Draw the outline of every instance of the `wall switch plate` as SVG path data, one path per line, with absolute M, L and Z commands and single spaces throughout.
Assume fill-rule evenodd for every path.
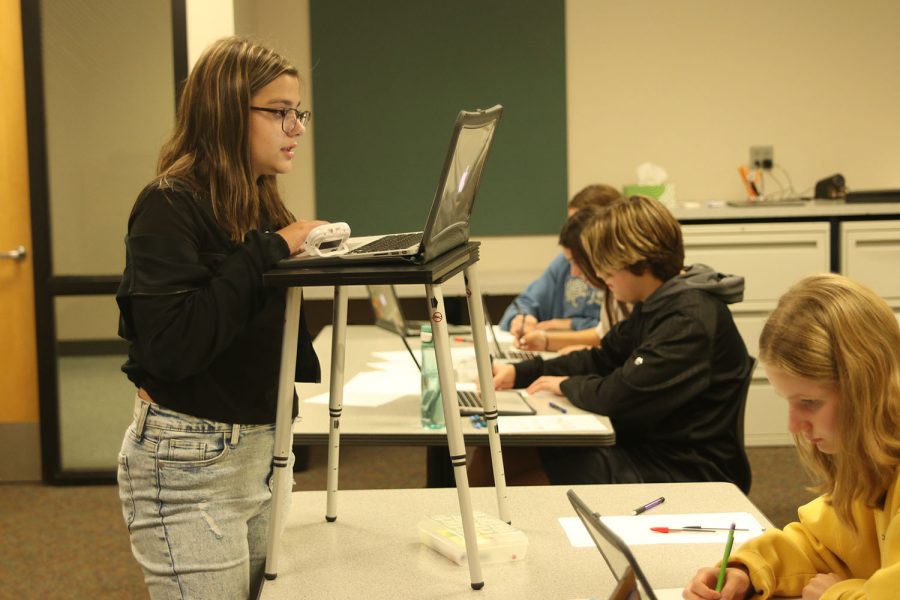
M 750 146 L 750 166 L 756 168 L 771 169 L 774 164 L 774 159 L 773 146 L 767 145 L 769 146 Z

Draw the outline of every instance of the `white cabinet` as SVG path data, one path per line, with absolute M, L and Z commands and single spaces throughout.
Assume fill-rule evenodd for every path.
M 751 355 L 758 356 L 758 338 L 766 319 L 780 297 L 792 284 L 805 275 L 829 271 L 830 251 L 828 222 L 801 222 L 797 223 L 765 223 L 684 225 L 685 264 L 704 263 L 723 273 L 742 275 L 745 279 L 744 301 L 731 307 L 736 325 Z M 745 441 L 746 445 L 789 445 L 793 443 L 787 428 L 787 409 L 785 401 L 777 396 L 765 377 L 763 370 L 758 366 L 748 396 L 745 420 Z
M 900 251 L 900 221 L 858 221 L 841 223 L 841 273 L 870 287 L 887 301 L 897 312 L 900 307 Z
M 745 296 L 739 310 L 770 310 L 779 297 L 797 280 L 806 274 L 829 271 L 829 224 L 825 222 L 805 223 L 774 223 L 683 225 L 686 264 L 705 263 L 721 272 L 742 275 L 745 279 Z

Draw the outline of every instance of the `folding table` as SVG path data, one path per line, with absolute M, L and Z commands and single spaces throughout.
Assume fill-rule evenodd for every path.
M 456 482 L 458 501 L 463 525 L 471 587 L 480 590 L 484 584 L 482 575 L 466 469 L 466 454 L 461 429 L 454 374 L 451 359 L 442 284 L 462 271 L 464 277 L 478 372 L 488 430 L 499 516 L 503 521 L 510 522 L 497 419 L 497 414 L 480 287 L 475 266 L 479 258 L 479 242 L 468 242 L 424 264 L 362 263 L 350 266 L 274 269 L 263 275 L 264 283 L 270 287 L 286 287 L 285 325 L 282 348 L 276 418 L 276 436 L 273 460 L 274 478 L 272 514 L 269 526 L 265 577 L 271 580 L 278 576 L 279 536 L 287 517 L 280 501 L 282 486 L 291 485 L 288 463 L 292 440 L 292 411 L 299 315 L 301 303 L 301 286 L 334 286 L 333 330 L 329 406 L 330 419 L 326 505 L 326 520 L 330 522 L 337 519 L 338 469 L 348 295 L 344 286 L 375 284 L 424 284 L 432 324 L 450 457 Z

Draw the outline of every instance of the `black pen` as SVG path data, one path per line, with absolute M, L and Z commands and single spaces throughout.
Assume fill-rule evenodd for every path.
M 657 506 L 661 504 L 665 501 L 665 497 L 660 497 L 653 500 L 644 505 L 637 508 L 632 511 L 632 515 L 638 515 Z
M 513 300 L 513 305 L 516 310 L 517 315 L 521 318 L 520 325 L 521 329 L 521 333 L 518 339 L 520 345 L 523 345 L 525 342 L 525 323 L 526 315 L 521 309 L 516 300 Z

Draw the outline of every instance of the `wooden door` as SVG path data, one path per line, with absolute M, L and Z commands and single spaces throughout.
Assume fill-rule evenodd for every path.
M 0 5 L 0 128 L 0 375 L 0 481 L 36 480 L 40 478 L 39 411 L 33 279 L 31 253 L 31 233 L 26 134 L 24 76 L 20 6 L 18 1 L 2 1 Z M 24 259 L 7 256 L 20 247 L 25 249 Z

